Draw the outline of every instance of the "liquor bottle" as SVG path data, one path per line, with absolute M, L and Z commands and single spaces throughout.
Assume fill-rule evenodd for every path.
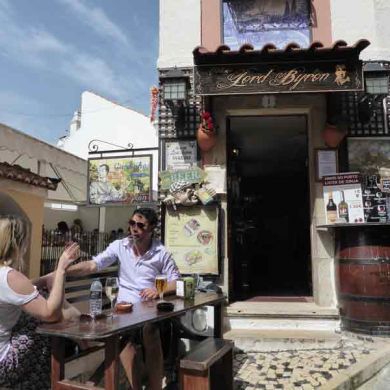
M 349 221 L 348 203 L 345 201 L 344 192 L 345 191 L 341 191 L 342 200 L 341 201 L 338 205 L 338 209 L 339 217 L 343 222 L 348 223 Z
M 337 219 L 337 207 L 333 200 L 333 194 L 334 193 L 330 192 L 328 202 L 326 208 L 327 218 L 327 222 L 330 223 L 335 223 Z

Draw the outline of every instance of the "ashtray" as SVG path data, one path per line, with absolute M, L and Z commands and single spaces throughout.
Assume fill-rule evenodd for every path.
M 168 302 L 161 302 L 157 304 L 157 310 L 159 311 L 168 312 L 173 311 L 174 307 L 174 305 L 172 303 Z
M 127 302 L 120 302 L 115 305 L 115 311 L 123 313 L 132 311 L 133 305 L 133 303 Z
M 88 314 L 81 314 L 79 320 L 80 318 L 80 322 L 89 322 L 95 320 L 99 320 L 108 318 L 106 317 L 108 316 L 104 313 L 103 313 L 93 316 L 92 315 L 87 313 Z

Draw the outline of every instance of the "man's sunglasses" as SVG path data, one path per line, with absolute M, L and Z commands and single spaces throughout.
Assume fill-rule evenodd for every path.
M 141 222 L 137 222 L 133 220 L 129 220 L 129 224 L 131 228 L 132 227 L 136 226 L 140 229 L 145 229 L 147 225 Z

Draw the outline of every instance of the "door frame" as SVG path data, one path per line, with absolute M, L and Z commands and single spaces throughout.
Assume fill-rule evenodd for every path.
M 305 118 L 307 142 L 307 176 L 309 192 L 308 196 L 309 208 L 309 231 L 311 231 L 312 225 L 314 193 L 311 183 L 311 178 L 315 171 L 313 164 L 313 151 L 311 133 L 311 111 L 309 107 L 306 108 L 292 109 L 239 109 L 227 110 L 225 118 L 226 134 L 226 170 L 227 180 L 229 180 L 230 168 L 230 155 L 229 157 L 230 146 L 231 118 L 248 117 L 283 117 L 300 116 Z M 231 196 L 230 191 L 227 191 L 227 211 L 226 222 L 227 244 L 227 250 L 229 274 L 228 280 L 229 298 L 230 302 L 236 301 L 234 289 L 234 263 L 232 243 L 231 216 L 230 203 L 231 205 Z M 312 234 L 309 232 L 310 246 L 310 255 L 308 260 L 309 272 L 311 273 L 309 282 L 312 296 L 314 296 L 314 279 L 312 262 L 313 260 L 313 245 Z

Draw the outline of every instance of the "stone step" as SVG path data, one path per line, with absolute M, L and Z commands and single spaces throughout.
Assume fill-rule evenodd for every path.
M 326 307 L 320 306 L 312 302 L 237 302 L 230 304 L 227 308 L 226 313 L 228 317 L 275 318 L 281 318 L 285 319 L 290 318 L 302 318 L 307 319 L 311 318 L 318 319 L 338 319 L 339 317 L 338 309 L 335 307 Z
M 234 341 L 236 348 L 245 352 L 252 351 L 282 351 L 299 349 L 299 350 L 322 349 L 334 349 L 341 340 L 341 333 L 337 331 L 321 330 L 287 329 L 282 329 L 236 329 L 230 330 L 224 333 L 224 338 Z

